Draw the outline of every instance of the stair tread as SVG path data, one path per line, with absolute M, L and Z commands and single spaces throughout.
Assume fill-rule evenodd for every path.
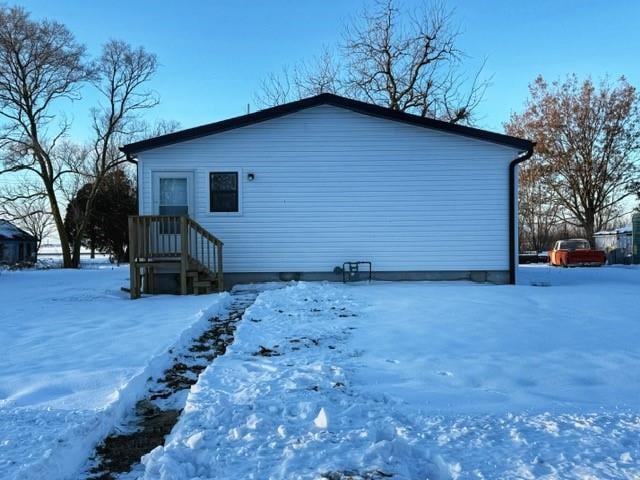
M 199 272 L 189 273 L 188 271 L 187 276 L 195 280 L 205 280 L 209 281 L 214 282 L 218 281 L 218 277 L 216 275 L 201 273 L 203 272 Z

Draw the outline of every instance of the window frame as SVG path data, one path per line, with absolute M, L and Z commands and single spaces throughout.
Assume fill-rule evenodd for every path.
M 207 214 L 210 216 L 241 216 L 243 213 L 243 174 L 242 169 L 235 167 L 227 167 L 221 166 L 214 169 L 209 169 L 207 173 L 207 179 L 208 203 Z M 212 174 L 217 173 L 236 173 L 237 177 L 237 211 L 219 212 L 210 210 L 212 206 L 211 189 Z

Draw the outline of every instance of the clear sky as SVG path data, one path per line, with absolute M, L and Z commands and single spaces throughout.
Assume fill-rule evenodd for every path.
M 88 48 L 90 53 L 97 54 L 102 43 L 111 38 L 123 39 L 134 45 L 140 45 L 157 54 L 161 65 L 151 87 L 160 94 L 161 103 L 149 117 L 178 120 L 184 128 L 246 113 L 247 103 L 254 104 L 254 96 L 262 79 L 270 73 L 319 53 L 323 46 L 336 44 L 345 23 L 360 12 L 366 0 L 251 1 L 247 0 L 203 1 L 165 1 L 117 0 L 101 1 L 27 0 L 14 2 L 27 8 L 37 18 L 48 17 L 65 23 Z M 444 4 L 455 9 L 455 20 L 461 27 L 460 47 L 468 54 L 471 70 L 486 58 L 485 73 L 493 80 L 477 113 L 479 127 L 500 131 L 511 111 L 521 109 L 527 96 L 527 86 L 539 73 L 549 79 L 558 79 L 572 72 L 597 78 L 607 74 L 615 78 L 624 74 L 632 84 L 640 87 L 640 2 L 635 0 L 607 1 L 568 0 L 492 1 L 445 0 Z M 81 137 L 87 124 L 90 97 L 73 108 L 74 135 Z M 421 3 L 405 0 L 403 4 L 411 8 Z

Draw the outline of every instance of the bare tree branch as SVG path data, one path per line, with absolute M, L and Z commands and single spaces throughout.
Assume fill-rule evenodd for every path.
M 84 64 L 85 48 L 79 44 L 65 26 L 57 22 L 32 20 L 24 9 L 17 7 L 0 7 L 0 158 L 2 165 L 0 174 L 17 174 L 28 172 L 37 180 L 40 194 L 45 195 L 63 248 L 63 261 L 65 266 L 71 266 L 69 245 L 57 196 L 58 184 L 64 175 L 58 168 L 60 164 L 55 158 L 58 142 L 66 135 L 69 125 L 64 119 L 55 128 L 53 107 L 60 101 L 79 99 L 81 85 L 92 76 L 93 71 Z M 23 207 L 19 202 L 15 208 Z
M 100 191 L 101 185 L 107 176 L 126 162 L 126 157 L 117 149 L 123 138 L 130 138 L 140 133 L 143 129 L 138 117 L 140 113 L 157 105 L 158 101 L 156 94 L 145 87 L 157 69 L 157 57 L 141 48 L 134 48 L 122 41 L 112 40 L 103 47 L 102 53 L 95 66 L 96 75 L 93 84 L 102 97 L 100 103 L 92 112 L 93 141 L 88 149 L 75 149 L 75 155 L 69 155 L 68 168 L 84 180 L 84 185 L 89 185 L 83 207 L 72 220 L 75 226 L 75 232 L 73 242 L 73 265 L 79 265 L 81 242 L 90 219 L 96 196 Z
M 401 11 L 394 0 L 378 0 L 372 11 L 365 10 L 358 19 L 345 26 L 342 40 L 334 52 L 327 48 L 310 63 L 302 62 L 292 69 L 284 68 L 280 74 L 272 74 L 262 82 L 256 100 L 262 106 L 271 106 L 324 92 L 337 93 L 394 109 L 455 122 L 471 123 L 474 111 L 484 96 L 489 81 L 482 78 L 484 64 L 469 78 L 463 71 L 464 53 L 457 48 L 460 31 L 453 25 L 452 12 L 439 2 L 412 12 Z
M 562 82 L 547 83 L 541 76 L 530 86 L 530 100 L 524 113 L 513 115 L 506 127 L 509 133 L 534 139 L 537 143 L 535 160 L 542 172 L 537 181 L 560 209 L 559 215 L 564 221 L 582 228 L 588 238 L 592 238 L 595 231 L 606 228 L 623 214 L 622 202 L 638 192 L 640 181 L 640 99 L 635 88 L 622 78 L 613 86 L 606 77 L 597 87 L 590 78 L 580 82 L 574 74 Z
M 43 239 L 50 235 L 55 228 L 54 222 L 49 207 L 46 195 L 41 190 L 41 186 L 36 183 L 25 180 L 14 186 L 3 185 L 0 191 L 0 216 L 13 222 L 37 239 L 37 244 L 36 248 L 39 249 Z

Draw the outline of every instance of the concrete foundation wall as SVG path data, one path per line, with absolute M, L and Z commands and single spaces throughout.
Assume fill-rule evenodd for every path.
M 479 283 L 509 284 L 509 271 L 397 271 L 395 272 L 372 272 L 372 280 L 383 281 L 471 281 Z M 224 273 L 225 290 L 231 289 L 234 285 L 252 283 L 300 281 L 319 281 L 342 282 L 343 278 L 341 273 L 325 272 L 244 272 L 240 273 Z M 154 282 L 155 288 L 153 294 L 180 294 L 180 278 L 178 272 L 162 271 L 156 273 Z M 360 272 L 359 280 L 364 281 L 368 280 L 368 272 Z
M 372 272 L 372 279 L 382 281 L 455 281 L 464 280 L 482 283 L 505 284 L 509 283 L 509 272 L 505 270 L 497 271 L 392 271 Z M 342 274 L 330 272 L 253 272 L 243 273 L 224 273 L 225 288 L 230 288 L 237 284 L 276 281 L 289 281 L 293 280 L 310 281 L 342 281 Z M 360 272 L 360 280 L 366 280 L 368 276 L 365 272 Z

